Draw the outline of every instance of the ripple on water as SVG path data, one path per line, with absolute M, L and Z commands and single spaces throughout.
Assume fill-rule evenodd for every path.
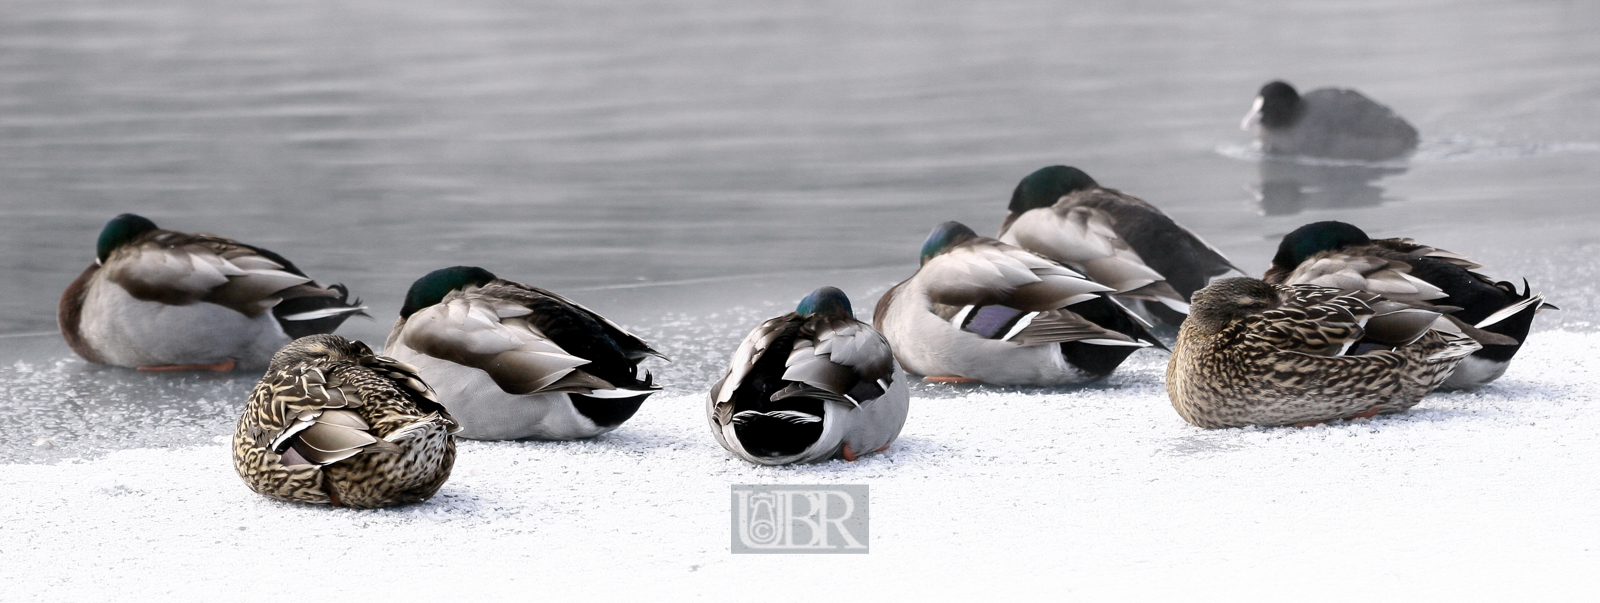
M 1567 153 L 1600 153 L 1600 143 L 1565 141 L 1504 141 L 1484 137 L 1456 134 L 1438 138 L 1424 138 L 1414 153 L 1406 158 L 1377 162 L 1331 159 L 1300 156 L 1272 156 L 1265 153 L 1257 142 L 1245 143 L 1225 143 L 1215 146 L 1215 152 L 1227 158 L 1253 162 L 1268 159 L 1317 166 L 1360 166 L 1401 168 L 1416 164 L 1509 160 Z

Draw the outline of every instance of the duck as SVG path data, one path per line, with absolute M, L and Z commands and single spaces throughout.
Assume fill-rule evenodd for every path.
M 1245 274 L 1214 247 L 1146 201 L 1103 186 L 1081 169 L 1057 164 L 1034 171 L 1017 185 L 996 239 L 1045 256 L 1114 289 L 1116 296 L 1135 308 L 1143 305 L 1146 313 L 1162 323 L 1176 326 L 1187 315 L 1189 297 L 1213 278 L 1232 271 Z
M 1196 294 L 1169 361 L 1165 377 L 1169 399 L 1179 416 L 1200 428 L 1300 425 L 1402 412 L 1411 407 L 1444 382 L 1464 358 L 1481 347 L 1475 340 L 1452 329 L 1453 323 L 1442 320 L 1442 314 L 1366 292 L 1308 285 L 1275 285 L 1256 278 L 1240 277 L 1218 280 Z
M 351 301 L 344 285 L 322 286 L 278 253 L 215 235 L 186 233 L 162 229 L 143 216 L 125 212 L 107 222 L 97 240 L 96 259 L 64 291 L 57 309 L 59 329 L 72 351 L 90 363 L 148 370 L 260 370 L 266 368 L 274 353 L 298 337 L 334 332 L 349 316 L 367 316 L 359 299 Z
M 360 508 L 374 508 L 422 502 L 434 495 L 449 478 L 455 458 L 455 435 L 459 427 L 414 367 L 373 353 L 366 344 L 327 333 L 299 338 L 278 351 L 251 394 L 238 421 L 233 438 L 233 466 L 249 488 L 262 495 L 283 501 Z
M 935 228 L 924 242 L 918 271 L 883 294 L 875 308 L 872 325 L 885 335 L 897 360 L 906 371 L 924 376 L 925 381 L 1030 386 L 1056 386 L 1078 384 L 1105 378 L 1137 349 L 1153 346 L 1166 349 L 1148 330 L 1149 325 L 1109 296 L 1114 290 L 1041 255 L 975 233 L 960 222 L 946 222 Z
M 843 291 L 832 286 L 819 288 L 801 300 L 795 311 L 767 320 L 750 332 L 730 359 L 729 369 L 711 388 L 706 412 L 715 438 L 726 450 L 751 463 L 767 466 L 818 462 L 838 458 L 853 462 L 862 456 L 887 450 L 903 428 L 909 409 L 909 390 L 905 373 L 896 362 L 887 340 L 873 327 L 856 319 L 849 299 Z
M 644 341 L 591 310 L 555 293 L 498 277 L 481 267 L 455 266 L 432 271 L 415 281 L 407 292 L 399 317 L 386 340 L 385 353 L 418 368 L 462 426 L 461 437 L 479 440 L 568 440 L 590 438 L 615 430 L 637 412 L 646 398 L 660 389 L 648 370 L 639 370 L 640 361 L 650 356 L 667 359 Z
M 1543 309 L 1556 309 L 1524 281 L 1520 292 L 1512 282 L 1498 281 L 1475 271 L 1483 266 L 1461 255 L 1404 238 L 1372 239 L 1360 227 L 1340 221 L 1325 221 L 1306 224 L 1284 236 L 1263 280 L 1276 284 L 1309 284 L 1364 290 L 1402 301 L 1427 304 L 1454 309 L 1447 315 L 1464 332 L 1483 346 L 1462 363 L 1441 387 L 1450 390 L 1479 389 L 1503 375 L 1529 333 L 1534 316 Z
M 1267 83 L 1260 90 L 1241 125 L 1242 130 L 1256 128 L 1256 135 L 1263 151 L 1269 154 L 1343 160 L 1374 162 L 1400 158 L 1414 151 L 1418 147 L 1419 135 L 1415 128 L 1391 109 L 1352 89 L 1320 88 L 1301 95 L 1292 85 L 1280 80 Z

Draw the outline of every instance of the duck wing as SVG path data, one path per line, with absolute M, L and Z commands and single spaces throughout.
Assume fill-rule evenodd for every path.
M 794 383 L 775 393 L 772 400 L 798 396 L 832 400 L 858 407 L 884 395 L 893 381 L 894 363 L 890 346 L 883 336 L 863 323 L 853 319 L 818 316 L 810 318 L 802 329 L 786 361 L 783 379 Z
M 109 257 L 102 268 L 109 279 L 138 299 L 176 305 L 207 302 L 225 306 L 251 317 L 271 310 L 291 337 L 331 331 L 351 315 L 363 314 L 359 300 L 348 304 L 348 290 L 341 285 L 322 287 L 278 254 L 221 237 L 156 230 L 119 249 Z
M 1286 275 L 1279 277 L 1275 274 L 1269 275 L 1269 280 L 1286 285 L 1314 285 L 1345 290 L 1360 290 L 1376 293 L 1395 301 L 1418 302 L 1447 298 L 1448 294 L 1430 282 L 1413 275 L 1413 265 L 1401 260 L 1384 256 L 1375 249 L 1363 246 L 1344 250 L 1320 252 L 1308 258 Z
M 268 449 L 281 456 L 280 464 L 287 467 L 301 465 L 326 466 L 365 452 L 397 453 L 397 446 L 379 437 L 365 415 L 372 414 L 359 385 L 324 367 L 301 366 L 278 373 L 256 388 L 250 407 L 258 414 L 248 435 L 253 436 L 257 447 Z
M 1054 206 L 1027 211 L 1008 223 L 998 239 L 1002 242 L 1018 246 L 1077 269 L 1096 282 L 1109 286 L 1120 295 L 1159 302 L 1181 312 L 1187 312 L 1188 301 L 1166 281 L 1162 274 L 1148 266 L 1137 252 L 1114 229 L 1115 219 L 1103 209 L 1059 203 Z
M 770 318 L 744 336 L 744 341 L 739 342 L 739 349 L 734 351 L 727 374 L 712 389 L 712 397 L 717 401 L 717 409 L 728 408 L 728 417 L 719 412 L 720 422 L 726 422 L 730 419 L 734 392 L 738 392 L 739 387 L 769 349 L 787 333 L 799 316 L 794 313 L 787 313 L 781 317 Z
M 1178 223 L 1152 204 L 1114 189 L 1100 188 L 1073 193 L 1062 199 L 1057 205 L 1093 208 L 1106 213 L 1112 218 L 1112 226 L 1118 236 L 1125 240 L 1149 267 L 1157 272 L 1187 301 L 1194 292 L 1207 285 L 1210 278 L 1234 271 L 1243 274 L 1225 255 L 1192 231 Z
M 932 302 L 956 307 L 1000 305 L 1027 311 L 1050 311 L 1091 299 L 1103 293 L 1114 292 L 1113 288 L 1095 282 L 1061 264 L 1020 248 L 990 240 L 980 240 L 958 246 L 927 261 L 913 278 L 926 289 Z
M 613 382 L 589 372 L 593 362 L 570 351 L 551 338 L 535 324 L 548 318 L 535 316 L 535 310 L 525 303 L 497 296 L 481 294 L 474 293 L 452 293 L 440 303 L 418 311 L 398 327 L 394 340 L 420 353 L 485 371 L 504 392 L 518 395 L 542 393 L 592 393 L 597 390 L 610 390 L 639 385 L 645 391 L 656 389 L 646 382 L 636 382 L 632 364 L 611 344 L 614 360 L 627 365 L 625 370 L 607 371 L 626 375 Z M 605 348 L 608 342 L 589 342 L 591 348 Z
M 494 292 L 512 299 L 527 301 L 543 297 L 560 304 L 566 312 L 579 314 L 596 323 L 606 336 L 618 345 L 631 360 L 640 360 L 647 356 L 654 356 L 670 362 L 670 358 L 654 349 L 644 341 L 603 316 L 561 295 L 542 289 L 505 281 L 489 284 L 489 288 L 496 288 Z
M 1280 305 L 1244 320 L 1244 324 L 1249 325 L 1244 336 L 1249 340 L 1268 345 L 1279 350 L 1298 352 L 1320 356 L 1339 356 L 1364 336 L 1366 324 L 1376 312 L 1369 303 L 1377 299 L 1376 295 L 1357 293 L 1344 294 L 1337 289 L 1314 286 L 1279 287 Z
M 1392 238 L 1371 241 L 1373 246 L 1386 249 L 1414 257 L 1420 257 L 1442 262 L 1457 266 L 1465 270 L 1475 270 L 1483 268 L 1483 266 L 1457 253 L 1421 244 L 1410 238 Z

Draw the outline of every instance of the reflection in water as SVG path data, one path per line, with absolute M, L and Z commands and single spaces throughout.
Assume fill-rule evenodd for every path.
M 1251 189 L 1258 199 L 1262 212 L 1268 216 L 1292 215 L 1308 209 L 1327 209 L 1378 206 L 1383 200 L 1384 189 L 1376 183 L 1384 177 L 1401 174 L 1408 170 L 1403 166 L 1390 166 L 1331 164 L 1311 164 L 1276 158 L 1264 158 L 1258 164 L 1259 184 Z

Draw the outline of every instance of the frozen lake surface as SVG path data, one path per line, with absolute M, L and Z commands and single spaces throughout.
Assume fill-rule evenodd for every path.
M 1596 350 L 1600 348 L 1600 179 L 1600 6 L 1583 2 L 1117 2 L 861 3 L 372 1 L 12 0 L 0 14 L 0 327 L 0 455 L 7 513 L 0 551 L 33 551 L 2 577 L 45 576 L 36 593 L 110 596 L 152 571 L 181 577 L 137 594 L 241 587 L 252 541 L 286 542 L 309 555 L 357 537 L 379 557 L 426 545 L 443 566 L 481 579 L 544 569 L 587 580 L 615 574 L 615 550 L 684 591 L 774 567 L 725 554 L 727 484 L 838 481 L 874 487 L 874 551 L 848 586 L 890 571 L 936 590 L 942 578 L 1085 576 L 1085 591 L 1114 597 L 1113 576 L 1166 585 L 1347 575 L 1376 595 L 1419 574 L 1448 593 L 1474 594 L 1499 571 L 1553 589 L 1595 564 Z M 701 397 L 745 332 L 824 283 L 844 288 L 864 315 L 879 294 L 915 270 L 918 245 L 934 225 L 953 218 L 992 234 L 1018 179 L 1048 164 L 1075 164 L 1106 184 L 1151 201 L 1259 275 L 1282 234 L 1310 220 L 1344 219 L 1378 236 L 1409 236 L 1478 259 L 1496 278 L 1526 278 L 1554 304 L 1508 377 L 1481 394 L 1434 395 L 1406 416 L 1311 430 L 1198 431 L 1172 413 L 1159 383 L 1163 354 L 1142 350 L 1109 382 L 1071 391 L 918 386 L 906 438 L 884 459 L 797 469 L 758 469 L 727 459 L 704 429 Z M 322 282 L 342 282 L 370 305 L 375 321 L 352 320 L 340 333 L 381 345 L 410 281 L 434 268 L 465 263 L 566 294 L 627 326 L 676 360 L 652 366 L 668 389 L 618 432 L 586 444 L 465 444 L 457 474 L 434 504 L 373 514 L 298 508 L 258 499 L 236 481 L 216 437 L 228 432 L 256 375 L 150 375 L 83 364 L 54 333 L 58 295 L 92 258 L 98 228 L 120 212 L 138 212 L 173 230 L 214 232 L 279 251 Z M 1261 161 L 1237 125 L 1259 85 L 1276 77 L 1306 88 L 1354 86 L 1412 120 L 1425 140 L 1410 161 L 1374 166 Z M 271 529 L 330 517 L 303 543 Z M 811 575 L 847 562 L 796 560 Z

